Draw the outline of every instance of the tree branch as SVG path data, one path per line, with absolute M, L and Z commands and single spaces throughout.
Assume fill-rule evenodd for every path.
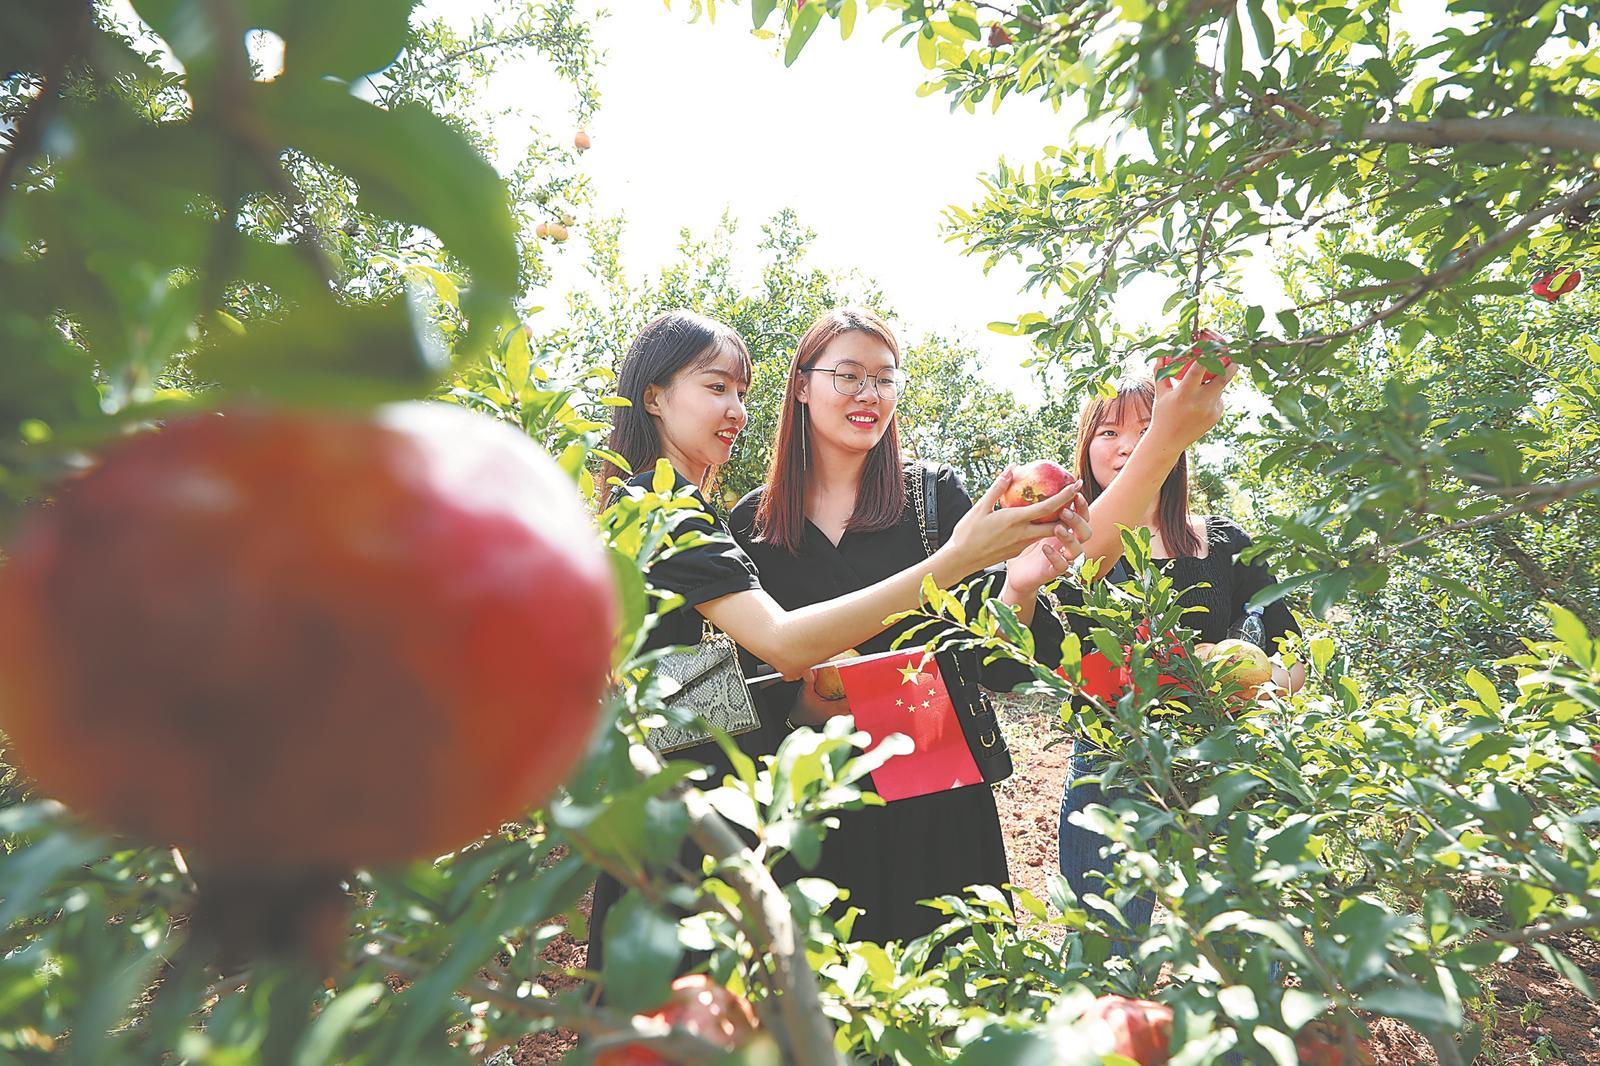
M 1572 149 L 1589 153 L 1600 153 L 1600 122 L 1570 117 L 1538 116 L 1513 116 L 1501 118 L 1438 119 L 1424 122 L 1375 122 L 1364 125 L 1357 138 L 1385 143 L 1402 143 L 1435 146 L 1448 146 L 1483 143 L 1520 144 L 1541 147 Z
M 494 38 L 466 48 L 445 55 L 433 63 L 418 69 L 417 73 L 429 73 L 471 55 L 490 49 L 515 47 L 525 44 L 537 42 L 548 46 L 558 42 L 546 33 L 536 31 L 503 38 Z
M 777 988 L 776 1005 L 782 1021 L 788 1061 L 800 1066 L 840 1066 L 841 1061 L 833 1043 L 833 1029 L 822 1009 L 816 978 L 809 965 L 801 932 L 797 929 L 788 900 L 763 864 L 755 860 L 740 838 L 698 789 L 683 792 L 693 840 L 723 867 L 723 877 L 739 895 L 745 911 L 766 940 L 772 958 L 771 975 Z M 660 771 L 660 763 L 647 748 L 632 747 L 636 763 L 647 759 L 652 773 Z
M 1516 543 L 1505 529 L 1496 529 L 1490 533 L 1490 541 L 1517 567 L 1520 572 L 1550 600 L 1566 608 L 1582 621 L 1590 633 L 1600 632 L 1600 618 L 1585 603 L 1568 593 L 1563 583 L 1550 573 L 1524 549 Z
M 1304 348 L 1345 339 L 1356 335 L 1410 307 L 1431 292 L 1461 277 L 1469 275 L 1504 248 L 1518 240 L 1542 221 L 1571 207 L 1583 204 L 1600 195 L 1600 177 L 1566 195 L 1526 214 L 1515 223 L 1470 250 L 1459 254 L 1453 263 L 1435 272 L 1410 279 L 1413 289 L 1390 304 L 1373 312 L 1356 324 L 1343 330 L 1290 340 L 1265 340 L 1257 342 L 1257 347 L 1283 347 Z
M 1600 488 L 1600 475 L 1561 482 L 1528 487 L 1521 502 L 1486 515 L 1455 522 L 1391 546 L 1381 553 L 1380 558 L 1389 558 L 1414 546 L 1447 534 L 1491 524 L 1520 513 L 1544 507 L 1549 503 L 1588 491 Z

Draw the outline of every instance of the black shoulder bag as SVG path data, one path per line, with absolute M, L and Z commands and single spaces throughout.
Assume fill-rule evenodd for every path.
M 961 664 L 963 652 L 951 651 L 937 656 L 971 752 L 985 783 L 994 784 L 1009 778 L 1014 770 L 1012 758 L 989 693 L 966 676 Z M 940 544 L 937 504 L 936 471 L 930 464 L 917 463 L 910 481 L 910 490 L 925 554 L 931 558 Z

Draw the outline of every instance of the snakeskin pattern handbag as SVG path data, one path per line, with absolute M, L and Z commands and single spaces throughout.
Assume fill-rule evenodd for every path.
M 712 735 L 706 724 L 714 725 L 731 736 L 750 732 L 759 727 L 760 721 L 743 676 L 735 643 L 728 635 L 717 630 L 707 620 L 699 644 L 664 657 L 658 664 L 658 671 L 678 683 L 680 689 L 664 701 L 670 710 L 694 715 L 696 720 L 687 724 L 679 724 L 670 717 L 667 723 L 650 731 L 647 738 L 649 745 L 657 754 L 664 755 L 711 741 Z

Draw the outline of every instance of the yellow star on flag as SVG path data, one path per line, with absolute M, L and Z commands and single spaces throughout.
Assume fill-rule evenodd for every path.
M 922 674 L 918 667 L 913 665 L 910 665 L 897 668 L 902 675 L 902 684 L 918 684 L 922 679 Z

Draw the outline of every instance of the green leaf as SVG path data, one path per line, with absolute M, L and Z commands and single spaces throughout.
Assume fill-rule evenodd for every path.
M 1053 1043 L 1045 1033 L 1013 1030 L 998 1024 L 991 1026 L 977 1039 L 963 1049 L 956 1062 L 960 1066 L 1056 1066 L 1060 1061 Z
M 1508 916 L 1516 927 L 1526 927 L 1543 915 L 1554 898 L 1552 891 L 1524 882 L 1512 881 L 1506 883 L 1502 891 L 1502 902 Z
M 845 0 L 839 9 L 840 34 L 842 40 L 848 40 L 853 33 L 858 13 L 858 0 Z
M 617 650 L 614 657 L 614 665 L 618 665 L 635 654 L 643 636 L 644 622 L 649 610 L 649 602 L 642 570 L 636 561 L 614 548 L 607 547 L 607 552 L 617 586 L 622 613 Z
M 1224 63 L 1222 77 L 1223 91 L 1231 93 L 1237 86 L 1241 75 L 1243 59 L 1243 33 L 1236 7 L 1228 13 L 1225 26 L 1224 53 Z
M 1226 816 L 1247 795 L 1262 785 L 1262 781 L 1246 770 L 1235 770 L 1221 775 L 1208 784 L 1202 794 L 1203 798 L 1190 808 L 1191 812 L 1204 817 Z
M 815 32 L 823 17 L 822 4 L 818 2 L 808 4 L 800 10 L 791 27 L 784 58 L 785 66 L 792 66 L 811 37 Z
M 471 284 L 462 305 L 467 317 L 498 325 L 517 286 L 518 258 L 504 181 L 456 130 L 421 106 L 407 105 L 389 112 L 350 95 L 342 85 L 327 80 L 295 84 L 281 81 L 254 87 L 257 114 L 271 143 L 300 149 L 343 171 L 359 185 L 361 209 L 389 219 L 430 229 L 469 270 Z M 488 328 L 475 331 L 487 339 Z
M 1543 942 L 1537 942 L 1533 945 L 1536 951 L 1548 964 L 1592 1002 L 1597 1000 L 1595 988 L 1586 973 L 1566 955 Z
M 1284 1022 L 1289 1029 L 1297 1031 L 1313 1020 L 1319 1017 L 1329 1009 L 1331 1002 L 1327 997 L 1298 988 L 1291 988 L 1284 991 L 1281 1004 L 1281 1012 Z
M 58 829 L 33 844 L 5 855 L 0 870 L 0 928 L 9 928 L 12 922 L 54 905 L 44 895 L 54 882 L 69 870 L 75 870 L 89 862 L 104 849 L 106 841 L 80 835 L 72 830 Z
M 1416 265 L 1402 260 L 1387 259 L 1360 252 L 1351 252 L 1340 256 L 1340 262 L 1385 280 L 1402 280 L 1419 276 L 1422 272 Z
M 1246 7 L 1251 21 L 1258 51 L 1264 59 L 1270 58 L 1275 50 L 1275 34 L 1271 21 L 1264 8 L 1264 0 L 1248 0 Z
M 1426 990 L 1418 986 L 1389 983 L 1355 999 L 1355 1006 L 1362 1010 L 1407 1022 L 1425 1031 L 1459 1027 L 1462 1019 L 1459 1010 L 1453 1009 L 1443 996 Z
M 445 352 L 422 332 L 403 301 L 347 308 L 329 303 L 297 311 L 281 322 L 258 324 L 242 337 L 224 333 L 192 359 L 198 375 L 233 393 L 301 401 L 314 396 L 318 402 L 366 404 L 423 396 L 435 387 L 449 360 Z
M 676 922 L 652 908 L 637 893 L 629 892 L 610 909 L 605 919 L 603 931 L 605 947 L 602 978 L 606 1002 L 609 1007 L 626 1013 L 641 1012 L 655 1007 L 664 1000 L 682 954 Z
M 1404 926 L 1406 922 L 1384 907 L 1366 900 L 1358 899 L 1350 902 L 1332 923 L 1332 932 L 1345 938 L 1344 982 L 1349 987 L 1359 987 L 1385 971 L 1389 961 L 1388 938 L 1390 932 Z
M 1596 666 L 1596 654 L 1595 643 L 1582 622 L 1569 610 L 1556 604 L 1546 602 L 1544 605 L 1550 617 L 1553 631 L 1557 639 L 1564 643 L 1571 658 L 1581 667 L 1591 670 Z
M 1502 701 L 1492 682 L 1475 668 L 1470 668 L 1465 677 L 1465 681 L 1487 709 L 1498 714 L 1502 709 Z
M 363 1014 L 381 999 L 386 987 L 377 983 L 364 983 L 355 985 L 340 992 L 333 1001 L 324 1006 L 302 1038 L 292 1060 L 293 1066 L 319 1066 L 336 1062 L 341 1042 L 360 1020 Z
M 1335 650 L 1335 642 L 1329 637 L 1316 637 L 1308 642 L 1308 649 L 1314 667 L 1318 673 L 1325 673 Z
M 671 494 L 676 483 L 676 473 L 669 460 L 663 457 L 657 460 L 652 477 L 652 492 L 659 496 L 666 496 Z
M 777 6 L 777 0 L 752 0 L 752 14 L 753 28 L 758 30 L 763 28 L 765 24 Z
M 343 0 L 323 2 L 290 3 L 286 23 L 274 28 L 285 38 L 284 76 L 316 78 L 329 74 L 349 81 L 390 65 L 407 44 L 411 12 L 418 0 Z

